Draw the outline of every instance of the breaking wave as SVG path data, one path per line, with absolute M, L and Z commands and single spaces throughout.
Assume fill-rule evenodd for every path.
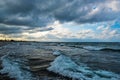
M 84 80 L 120 80 L 120 76 L 117 74 L 110 72 L 102 70 L 95 71 L 90 69 L 89 67 L 81 65 L 77 65 L 71 58 L 64 55 L 61 55 L 59 56 L 52 62 L 50 67 L 47 68 L 48 70 L 59 74 L 73 79 Z
M 91 46 L 84 46 L 83 49 L 85 49 L 93 51 L 115 51 L 113 52 L 117 51 L 115 52 L 120 52 L 120 49 L 116 48 L 108 47 L 103 47 Z
M 53 71 L 51 72 L 57 73 L 64 76 L 75 79 L 82 80 L 120 80 L 120 76 L 119 75 L 112 72 L 101 70 L 93 70 L 89 67 L 83 65 L 79 65 L 77 64 L 69 57 L 60 53 L 59 51 L 56 51 L 52 54 L 57 56 L 53 62 L 51 63 L 50 67 L 47 68 L 48 71 Z M 11 78 L 15 78 L 17 80 L 39 80 L 39 79 L 34 77 L 30 71 L 28 69 L 30 68 L 25 65 L 21 63 L 25 61 L 20 58 L 16 58 L 12 57 L 8 54 L 4 56 L 0 59 L 2 60 L 2 65 L 3 69 L 1 70 L 0 71 L 1 74 L 3 74 L 7 73 Z M 94 50 L 104 50 L 107 48 L 98 47 L 98 48 L 91 46 L 87 46 L 89 47 L 84 47 L 85 49 Z

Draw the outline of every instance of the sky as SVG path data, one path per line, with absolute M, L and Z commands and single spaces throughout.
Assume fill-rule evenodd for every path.
M 120 0 L 0 0 L 0 39 L 12 39 L 16 40 L 35 41 L 45 41 L 58 42 L 56 41 L 65 42 L 120 42 Z

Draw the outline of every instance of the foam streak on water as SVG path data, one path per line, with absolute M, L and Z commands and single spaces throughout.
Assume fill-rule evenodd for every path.
M 15 78 L 17 80 L 38 80 L 34 78 L 33 78 L 31 73 L 29 71 L 25 70 L 22 69 L 19 63 L 15 62 L 14 59 L 10 59 L 9 57 L 5 55 L 6 56 L 4 56 L 0 59 L 2 59 L 2 66 L 3 68 L 0 72 L 1 74 L 8 73 L 8 76 L 12 77 L 10 78 Z M 16 58 L 15 60 L 17 60 Z

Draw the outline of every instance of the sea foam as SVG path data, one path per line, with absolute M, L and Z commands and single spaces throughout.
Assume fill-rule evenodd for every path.
M 15 78 L 17 80 L 37 80 L 37 79 L 32 77 L 32 75 L 29 71 L 25 70 L 22 69 L 19 63 L 15 62 L 13 58 L 13 60 L 9 58 L 7 57 L 9 56 L 5 56 L 1 58 L 2 62 L 2 65 L 3 69 L 1 70 L 0 71 L 1 74 L 3 74 L 7 73 L 10 78 Z
M 102 70 L 94 71 L 90 69 L 90 68 L 86 66 L 78 65 L 69 57 L 64 55 L 61 55 L 59 56 L 52 62 L 50 67 L 46 69 L 48 69 L 48 70 L 59 74 L 70 78 L 82 80 L 120 80 L 120 76 L 117 74 L 110 72 Z

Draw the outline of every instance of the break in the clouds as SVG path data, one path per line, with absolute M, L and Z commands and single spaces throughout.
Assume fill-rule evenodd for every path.
M 53 41 L 51 40 L 57 41 L 62 40 L 60 41 L 69 40 L 74 40 L 78 41 L 85 40 L 85 41 L 89 40 L 98 41 L 102 39 L 106 39 L 108 41 L 119 41 L 120 39 L 118 35 L 119 35 L 120 25 L 120 0 L 30 0 L 0 0 L 0 34 L 4 35 L 8 35 L 12 37 L 26 38 L 28 40 L 36 40 L 38 41 L 43 40 L 47 41 L 48 40 Z M 104 27 L 99 27 L 102 26 Z M 108 35 L 110 36 L 105 36 Z

